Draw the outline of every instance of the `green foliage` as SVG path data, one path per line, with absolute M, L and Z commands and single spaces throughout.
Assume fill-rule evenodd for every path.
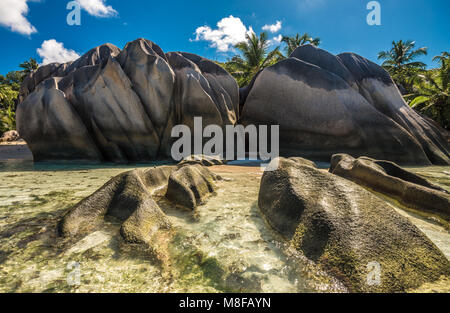
M 226 69 L 237 81 L 240 87 L 248 85 L 257 73 L 266 67 L 270 66 L 283 59 L 289 56 L 298 46 L 310 43 L 317 46 L 320 44 L 320 38 L 313 38 L 306 33 L 302 35 L 298 34 L 292 37 L 286 36 L 282 36 L 282 42 L 286 44 L 285 50 L 286 56 L 282 54 L 279 47 L 269 51 L 270 42 L 266 33 L 264 32 L 258 36 L 254 33 L 246 35 L 246 41 L 238 43 L 235 47 L 240 53 L 240 55 L 234 55 L 231 59 L 224 63 L 216 62 Z
M 418 79 L 415 88 L 415 92 L 405 97 L 408 99 L 412 99 L 409 104 L 413 108 L 425 115 L 433 119 L 446 129 L 450 130 L 450 77 L 450 55 L 448 52 L 444 52 L 439 56 L 434 57 L 433 60 L 440 63 L 440 68 L 427 71 L 423 71 L 418 75 Z
M 0 75 L 0 132 L 2 132 L 15 129 L 16 125 L 15 120 L 15 112 L 17 100 L 19 93 L 21 84 L 24 78 L 29 74 L 38 68 L 38 64 L 36 60 L 32 58 L 28 60 L 19 65 L 23 70 L 17 71 L 13 71 L 6 74 L 6 76 Z
M 420 56 L 427 55 L 427 47 L 422 47 L 415 50 L 415 42 L 410 40 L 406 41 L 401 40 L 392 42 L 392 48 L 388 51 L 383 51 L 378 54 L 378 59 L 382 59 L 385 61 L 381 64 L 389 73 L 395 82 L 402 87 L 403 87 L 408 94 L 413 92 L 414 83 L 417 81 L 419 73 L 427 66 L 421 62 L 413 61 Z
M 256 74 L 261 70 L 268 66 L 272 65 L 282 58 L 282 54 L 277 47 L 269 52 L 269 45 L 270 43 L 267 37 L 267 34 L 263 32 L 258 36 L 254 33 L 246 35 L 246 41 L 238 43 L 235 47 L 241 54 L 233 56 L 230 60 L 226 62 L 224 67 L 229 73 L 235 77 L 240 87 L 248 85 Z
M 0 112 L 0 131 L 3 132 L 15 129 L 15 113 L 14 109 L 15 105 L 15 100 L 17 99 L 18 93 L 9 85 L 4 84 L 0 84 L 0 105 L 1 103 Z
M 36 70 L 39 66 L 36 60 L 32 58 L 28 59 L 30 60 L 23 62 L 18 66 L 24 69 L 21 71 L 24 75 L 27 75 Z
M 315 46 L 319 46 L 320 42 L 320 38 L 313 38 L 308 34 L 306 33 L 302 35 L 298 34 L 294 36 L 283 36 L 281 41 L 285 43 L 286 45 L 285 49 L 286 55 L 286 57 L 289 57 L 296 48 L 302 45 L 309 44 L 311 44 Z

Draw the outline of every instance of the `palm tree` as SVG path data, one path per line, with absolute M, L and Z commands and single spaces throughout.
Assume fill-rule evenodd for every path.
M 0 84 L 0 132 L 2 132 L 10 130 L 15 129 L 15 111 L 14 113 L 15 100 L 18 96 L 18 92 L 12 89 L 11 86 L 4 84 Z
M 1 132 L 13 129 L 15 129 L 15 110 L 18 96 L 21 84 L 26 75 L 36 70 L 39 66 L 36 60 L 32 58 L 28 60 L 19 65 L 23 70 L 17 71 L 12 71 L 6 74 L 6 76 L 0 75 L 0 130 Z
M 434 57 L 433 60 L 440 63 L 440 68 L 423 72 L 424 73 L 418 75 L 419 79 L 417 86 L 418 91 L 413 95 L 414 99 L 410 103 L 411 107 L 428 116 L 435 120 L 448 130 L 450 130 L 450 53 L 444 52 L 439 56 Z
M 401 40 L 392 42 L 392 48 L 388 51 L 383 51 L 378 54 L 378 59 L 386 60 L 381 64 L 390 74 L 394 80 L 399 86 L 404 88 L 406 93 L 412 93 L 414 84 L 420 71 L 424 69 L 427 66 L 422 62 L 413 61 L 418 57 L 423 55 L 427 55 L 427 47 L 422 47 L 415 50 L 415 42 L 409 40 L 405 42 Z
M 302 35 L 298 34 L 292 37 L 290 36 L 283 36 L 281 41 L 285 43 L 287 45 L 285 49 L 286 53 L 286 57 L 289 57 L 296 48 L 302 45 L 309 44 L 307 43 L 317 46 L 320 44 L 320 38 L 313 38 L 308 34 L 306 33 Z
M 35 70 L 40 66 L 34 58 L 30 58 L 29 60 L 24 62 L 19 65 L 19 67 L 23 68 L 22 73 L 25 75 L 27 75 Z
M 269 52 L 269 48 L 270 42 L 266 33 L 264 32 L 257 36 L 254 32 L 246 35 L 246 40 L 235 45 L 235 48 L 239 50 L 242 56 L 236 55 L 230 60 L 226 62 L 225 67 L 236 79 L 240 87 L 248 85 L 253 77 L 261 70 L 266 67 L 272 65 L 276 62 L 281 59 L 281 54 L 278 47 Z

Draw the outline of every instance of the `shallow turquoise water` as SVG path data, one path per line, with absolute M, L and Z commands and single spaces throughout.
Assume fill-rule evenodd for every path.
M 259 167 L 241 172 L 218 171 L 225 179 L 218 183 L 218 192 L 193 214 L 177 210 L 161 198 L 157 201 L 175 225 L 178 243 L 171 251 L 171 256 L 177 260 L 169 271 L 165 271 L 148 255 L 123 246 L 118 235 L 119 223 L 107 220 L 101 229 L 76 241 L 64 241 L 56 235 L 56 223 L 67 209 L 96 190 L 112 177 L 122 172 L 141 167 L 155 166 L 162 163 L 125 165 L 103 164 L 43 163 L 34 165 L 31 161 L 17 162 L 0 162 L 0 292 L 95 292 L 220 292 L 225 291 L 280 292 L 345 291 L 343 287 L 300 256 L 288 253 L 285 249 L 282 239 L 272 232 L 260 215 L 256 204 L 261 174 Z M 399 212 L 411 219 L 450 259 L 450 233 L 440 225 L 398 208 Z M 411 168 L 446 189 L 450 186 L 450 167 Z M 68 279 L 76 268 L 73 264 L 79 264 L 80 284 L 69 284 Z

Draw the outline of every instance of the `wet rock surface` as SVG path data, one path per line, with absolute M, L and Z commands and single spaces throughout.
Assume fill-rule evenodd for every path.
M 277 171 L 265 171 L 261 181 L 258 203 L 260 209 L 269 224 L 289 241 L 292 247 L 320 266 L 343 283 L 350 291 L 365 292 L 398 292 L 417 287 L 424 283 L 437 280 L 443 275 L 450 275 L 450 262 L 421 231 L 405 218 L 397 213 L 389 204 L 356 184 L 340 177 L 291 160 L 280 158 Z M 380 284 L 368 284 L 369 264 L 380 264 Z
M 215 182 L 216 192 L 194 211 L 181 209 L 165 198 L 163 189 L 153 189 L 152 197 L 170 221 L 170 230 L 161 229 L 151 238 L 152 250 L 141 249 L 147 245 L 125 242 L 120 230 L 124 221 L 107 215 L 92 232 L 85 235 L 64 237 L 58 236 L 57 225 L 63 215 L 79 202 L 93 193 L 109 180 L 125 171 L 134 170 L 137 166 L 111 165 L 81 165 L 43 164 L 25 168 L 11 165 L 0 171 L 0 178 L 5 182 L 2 188 L 0 211 L 0 290 L 4 292 L 242 292 L 347 292 L 347 288 L 319 269 L 298 250 L 294 249 L 266 223 L 257 205 L 258 194 L 262 172 L 259 167 L 215 166 L 210 169 L 225 179 Z M 401 209 L 393 203 L 397 211 L 421 229 L 446 256 L 450 259 L 450 234 L 440 226 Z M 411 170 L 448 189 L 448 167 L 411 168 Z M 448 278 L 426 284 L 418 290 L 445 292 L 448 288 Z M 69 285 L 67 279 L 75 268 L 77 262 L 82 273 L 80 285 Z M 146 175 L 149 187 L 159 180 L 153 175 Z
M 395 199 L 406 206 L 422 211 L 435 214 L 447 221 L 450 221 L 450 194 L 444 189 L 438 186 L 432 184 L 420 176 L 410 172 L 389 161 L 376 160 L 366 157 L 361 157 L 357 159 L 345 154 L 337 154 L 332 157 L 331 163 L 330 172 L 387 195 Z
M 66 213 L 60 222 L 59 227 L 60 234 L 66 237 L 86 234 L 90 232 L 102 223 L 105 217 L 113 217 L 123 222 L 120 232 L 125 241 L 131 243 L 148 243 L 153 235 L 161 229 L 170 229 L 170 223 L 152 197 L 154 191 L 166 185 L 169 175 L 176 168 L 168 166 L 160 166 L 162 167 L 151 168 L 143 170 L 135 170 L 121 174 L 113 178 L 90 196 L 83 200 Z
M 171 230 L 171 223 L 153 198 L 165 191 L 165 197 L 174 204 L 193 210 L 199 205 L 204 203 L 207 197 L 215 190 L 214 181 L 221 178 L 200 164 L 190 165 L 186 164 L 175 166 L 162 166 L 145 169 L 139 169 L 123 173 L 113 178 L 91 195 L 81 201 L 67 212 L 59 223 L 59 233 L 65 237 L 72 237 L 90 233 L 101 225 L 106 218 L 113 217 L 121 222 L 120 233 L 125 242 L 135 244 L 146 244 L 151 245 L 152 237 L 161 230 Z

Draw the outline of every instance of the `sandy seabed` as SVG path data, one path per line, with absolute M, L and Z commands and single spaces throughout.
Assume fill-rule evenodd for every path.
M 139 167 L 147 167 L 155 164 L 122 166 L 114 165 L 33 164 L 31 154 L 24 143 L 13 143 L 0 145 L 0 238 L 0 292 L 224 292 L 228 291 L 245 292 L 346 292 L 345 288 L 300 256 L 287 251 L 282 239 L 272 232 L 259 212 L 257 201 L 262 170 L 257 166 L 222 165 L 209 168 L 225 178 L 218 183 L 218 191 L 193 213 L 173 209 L 170 204 L 162 199 L 157 202 L 171 220 L 179 235 L 170 253 L 175 261 L 169 269 L 162 270 L 160 265 L 149 255 L 122 247 L 118 232 L 119 222 L 107 220 L 100 229 L 76 241 L 64 240 L 57 236 L 56 224 L 66 210 L 103 185 L 106 181 L 119 173 Z M 417 226 L 450 258 L 450 232 L 434 221 L 406 210 L 392 202 L 398 211 L 407 217 Z M 450 190 L 450 167 L 424 167 L 411 170 Z M 446 280 L 423 286 L 416 291 L 450 292 L 450 282 Z M 79 284 L 71 284 L 74 270 L 79 270 L 80 276 Z

